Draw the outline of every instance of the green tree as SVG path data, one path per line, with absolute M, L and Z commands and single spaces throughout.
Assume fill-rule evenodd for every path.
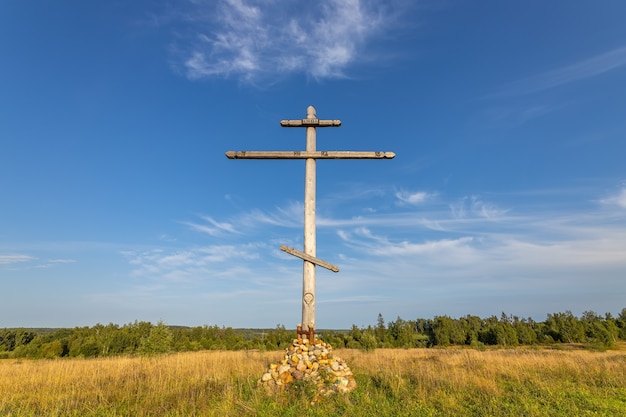
M 534 322 L 531 318 L 525 319 L 519 319 L 516 315 L 513 319 L 512 325 L 517 335 L 518 342 L 523 345 L 532 345 L 537 343 L 538 339 L 537 333 L 534 328 Z
M 617 326 L 619 330 L 618 335 L 619 339 L 626 340 L 626 308 L 623 308 L 615 321 Z
M 507 317 L 503 312 L 500 321 L 495 315 L 485 320 L 484 325 L 479 336 L 482 343 L 489 345 L 514 346 L 518 344 L 517 334 L 511 323 L 513 318 Z
M 357 349 L 361 349 L 361 344 L 360 342 L 363 336 L 363 331 L 355 325 L 353 325 L 348 335 L 347 336 L 347 340 L 345 344 L 346 348 Z
M 554 341 L 569 343 L 581 343 L 586 340 L 585 329 L 583 325 L 578 318 L 573 315 L 571 311 L 568 310 L 564 313 L 549 314 L 545 323 L 545 330 L 549 336 L 551 336 Z
M 361 349 L 366 351 L 370 351 L 374 350 L 377 346 L 377 339 L 374 330 L 370 327 L 364 331 L 362 337 L 360 341 Z
M 580 320 L 584 328 L 587 343 L 594 347 L 600 347 L 602 348 L 611 347 L 616 340 L 618 334 L 618 330 L 611 316 L 607 314 L 604 319 L 592 311 L 584 311 Z
M 452 344 L 460 345 L 465 343 L 466 336 L 459 322 L 447 316 L 436 316 L 433 321 L 432 326 L 432 330 L 434 338 L 434 344 L 438 346 L 448 346 Z
M 381 313 L 378 314 L 377 322 L 375 330 L 375 335 L 379 343 L 377 344 L 382 347 L 383 347 L 386 341 L 387 337 L 387 330 L 385 326 L 385 321 Z
M 148 337 L 144 339 L 138 351 L 143 354 L 152 355 L 162 354 L 171 352 L 173 347 L 173 335 L 170 329 L 163 321 L 159 321 L 157 325 L 152 328 Z
M 15 334 L 12 330 L 4 329 L 0 332 L 0 351 L 5 351 L 9 352 L 14 350 L 15 346 Z
M 604 325 L 609 333 L 612 343 L 617 342 L 620 336 L 620 330 L 618 326 L 617 325 L 617 321 L 609 314 L 611 313 L 607 313 L 605 317 Z
M 481 343 L 483 343 L 479 341 L 479 334 L 482 328 L 482 320 L 479 318 L 481 317 L 468 315 L 459 319 L 459 325 L 464 333 L 465 337 L 464 343 L 471 346 L 477 346 Z
M 17 347 L 24 346 L 28 345 L 36 336 L 35 332 L 22 328 L 17 329 L 5 329 L 0 332 L 0 351 L 5 351 L 9 352 L 14 351 Z
M 271 329 L 264 337 L 265 347 L 270 350 L 283 349 L 289 346 L 293 340 L 294 336 L 294 333 L 287 330 L 284 325 L 277 325 L 275 329 Z
M 63 356 L 64 352 L 64 347 L 61 340 L 56 340 L 42 344 L 39 349 L 40 353 L 40 356 L 47 359 L 51 359 Z
M 84 327 L 78 327 L 74 328 L 71 334 L 68 338 L 69 357 L 96 357 L 100 352 L 100 348 L 98 344 L 94 333 L 91 328 L 86 326 Z
M 388 339 L 392 347 L 397 347 L 408 348 L 415 347 L 419 338 L 416 330 L 416 323 L 412 321 L 406 321 L 398 317 L 395 322 L 390 322 L 388 325 Z

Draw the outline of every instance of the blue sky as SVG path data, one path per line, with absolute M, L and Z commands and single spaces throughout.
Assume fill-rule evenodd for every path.
M 504 313 L 544 320 L 547 314 L 569 310 L 619 313 L 626 305 L 626 3 L 619 1 L 483 1 L 321 0 L 315 3 L 289 0 L 87 1 L 7 0 L 0 5 L 0 327 L 60 327 L 162 320 L 168 324 L 249 327 L 295 326 L 301 316 L 302 261 L 278 250 L 281 244 L 302 250 L 304 160 L 227 160 L 227 150 L 304 150 L 305 130 L 280 128 L 280 120 L 305 118 L 307 105 L 315 105 L 319 119 L 341 119 L 341 128 L 317 129 L 318 150 L 393 151 L 394 160 L 320 160 L 317 164 L 317 257 L 341 267 L 339 274 L 317 268 L 317 328 L 341 328 L 374 324 L 379 312 L 388 320 Z

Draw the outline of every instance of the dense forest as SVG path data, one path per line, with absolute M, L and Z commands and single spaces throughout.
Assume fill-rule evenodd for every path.
M 521 345 L 544 345 L 579 344 L 590 349 L 606 349 L 611 347 L 619 340 L 626 341 L 626 308 L 615 318 L 609 312 L 602 316 L 588 310 L 578 318 L 570 312 L 549 314 L 544 322 L 503 314 L 486 318 L 469 315 L 462 317 L 437 316 L 431 319 L 404 320 L 399 317 L 387 323 L 379 313 L 376 325 L 358 328 L 355 324 L 350 330 L 319 330 L 317 336 L 337 348 L 353 348 L 367 350 L 378 348 L 444 347 L 455 345 L 482 348 L 489 346 L 513 347 Z M 67 329 L 0 329 L 0 358 L 102 357 L 120 355 L 150 355 L 174 352 L 206 350 L 240 350 L 245 349 L 276 350 L 288 347 L 295 335 L 295 330 L 288 330 L 280 324 L 274 329 L 234 329 L 229 327 L 207 326 L 190 327 L 170 326 L 162 323 L 136 322 L 121 326 L 113 324 Z

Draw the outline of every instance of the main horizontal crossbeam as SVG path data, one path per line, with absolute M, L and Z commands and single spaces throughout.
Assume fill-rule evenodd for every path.
M 395 157 L 395 153 L 391 152 L 348 151 L 317 151 L 313 152 L 303 151 L 227 151 L 226 156 L 230 159 L 391 159 Z

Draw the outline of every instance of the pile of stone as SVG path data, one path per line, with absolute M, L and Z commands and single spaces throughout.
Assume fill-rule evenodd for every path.
M 350 392 L 356 388 L 356 382 L 348 365 L 340 358 L 333 355 L 331 345 L 317 339 L 312 342 L 308 339 L 297 338 L 286 351 L 282 362 L 271 364 L 259 381 L 259 385 L 266 387 L 268 390 L 283 389 L 296 381 L 305 381 L 313 383 L 317 388 L 320 396 L 325 396 L 335 392 L 344 393 Z

